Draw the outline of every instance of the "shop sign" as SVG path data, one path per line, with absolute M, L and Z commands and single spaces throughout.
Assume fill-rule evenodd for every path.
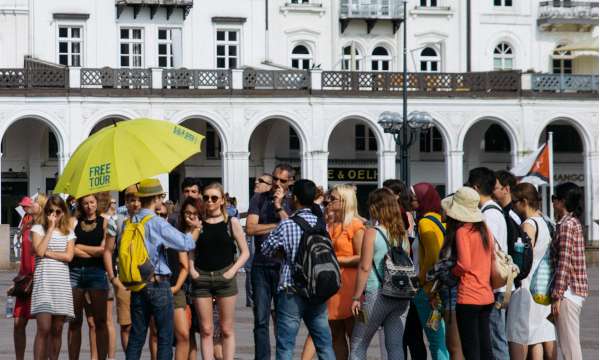
M 571 182 L 578 183 L 583 183 L 585 179 L 583 174 L 579 173 L 563 173 L 561 174 L 555 174 L 554 177 L 554 182 L 557 183 Z
M 328 168 L 328 181 L 351 182 L 377 182 L 377 169 L 371 168 Z

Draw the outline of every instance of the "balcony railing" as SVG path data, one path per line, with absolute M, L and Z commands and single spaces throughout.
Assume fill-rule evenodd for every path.
M 532 74 L 532 89 L 535 91 L 569 92 L 598 92 L 599 84 L 599 79 L 598 75 L 554 74 Z
M 115 88 L 138 89 L 148 89 L 152 87 L 152 73 L 150 69 L 135 69 L 123 68 L 115 69 L 106 67 L 104 68 L 81 68 L 80 83 L 81 88 Z
M 308 89 L 310 86 L 310 76 L 308 71 L 296 70 L 284 70 L 280 71 L 264 70 L 257 70 L 250 68 L 246 68 L 243 73 L 243 83 L 244 89 L 269 90 L 297 90 Z
M 577 30 L 580 26 L 586 26 L 590 28 L 598 24 L 599 9 L 599 5 L 598 1 L 578 1 L 556 0 L 554 1 L 543 1 L 539 3 L 538 24 L 540 27 L 550 29 L 554 26 L 569 25 L 576 26 Z
M 180 69 L 162 69 L 162 84 L 164 89 L 231 89 L 231 70 L 202 70 Z
M 342 0 L 340 4 L 340 18 L 345 19 L 350 19 L 354 18 L 359 19 L 398 19 L 403 17 L 403 12 L 402 10 L 403 2 L 399 0 L 377 0 L 366 3 L 362 0 Z

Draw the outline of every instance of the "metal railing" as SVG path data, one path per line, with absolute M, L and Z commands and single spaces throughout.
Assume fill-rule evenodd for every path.
M 537 91 L 569 92 L 598 92 L 599 84 L 599 75 L 556 74 L 532 74 L 532 90 Z
M 165 89 L 224 89 L 231 90 L 231 70 L 227 69 L 211 70 L 197 70 L 185 69 L 162 69 L 162 87 Z
M 139 89 L 148 89 L 152 87 L 152 71 L 149 69 L 145 69 L 113 68 L 106 67 L 102 68 L 81 68 L 80 83 L 81 88 L 116 88 Z
M 250 68 L 246 68 L 243 73 L 243 85 L 244 89 L 271 90 L 295 90 L 310 89 L 310 75 L 308 71 L 300 70 L 257 70 Z
M 403 2 L 400 0 L 373 0 L 366 4 L 363 0 L 341 0 L 340 7 L 340 18 L 344 19 L 359 18 L 372 18 L 376 19 L 381 18 L 403 18 Z
M 518 92 L 521 88 L 521 74 L 517 71 L 499 71 L 494 72 L 452 73 L 409 73 L 407 79 L 407 90 L 414 92 L 489 92 L 493 91 L 508 92 Z M 403 74 L 396 72 L 359 72 L 337 71 L 323 71 L 321 78 L 321 86 L 323 90 L 332 90 L 354 92 L 402 92 Z

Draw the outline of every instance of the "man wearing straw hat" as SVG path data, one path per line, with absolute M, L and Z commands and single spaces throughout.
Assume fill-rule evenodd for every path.
M 140 198 L 141 208 L 139 212 L 131 217 L 131 221 L 136 224 L 150 214 L 151 218 L 144 225 L 145 232 L 144 237 L 147 252 L 154 269 L 154 276 L 142 290 L 131 293 L 131 314 L 132 326 L 126 353 L 126 359 L 139 359 L 144 345 L 150 317 L 154 316 L 158 337 L 158 349 L 157 356 L 158 360 L 172 359 L 173 323 L 173 298 L 169 282 L 171 273 L 167 263 L 165 247 L 180 251 L 190 251 L 194 249 L 196 241 L 200 233 L 201 225 L 200 220 L 187 217 L 181 220 L 186 222 L 189 227 L 195 229 L 189 234 L 183 234 L 161 217 L 154 216 L 156 206 L 161 204 L 165 193 L 158 179 L 146 179 L 139 183 L 136 195 Z

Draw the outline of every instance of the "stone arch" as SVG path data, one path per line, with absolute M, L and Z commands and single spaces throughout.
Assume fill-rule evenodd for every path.
M 285 122 L 290 126 L 291 126 L 298 136 L 300 140 L 300 147 L 302 152 L 308 152 L 312 147 L 301 123 L 294 115 L 288 113 L 278 112 L 271 113 L 264 113 L 256 116 L 251 121 L 247 122 L 254 125 L 247 127 L 252 129 L 246 133 L 244 139 L 245 140 L 240 143 L 245 144 L 246 150 L 249 145 L 255 130 L 262 124 L 269 120 L 281 120 Z
M 519 148 L 520 148 L 516 129 L 512 126 L 510 122 L 498 115 L 495 114 L 491 115 L 479 115 L 472 120 L 467 123 L 463 127 L 460 131 L 458 136 L 458 140 L 456 146 L 461 146 L 459 147 L 464 148 L 464 144 L 465 138 L 471 128 L 477 123 L 485 120 L 490 121 L 501 126 L 508 136 L 511 143 L 511 156 L 515 159 L 517 153 Z
M 383 130 L 370 115 L 362 113 L 347 113 L 335 119 L 330 125 L 326 131 L 323 139 L 322 148 L 324 151 L 328 151 L 329 145 L 329 141 L 335 129 L 339 125 L 343 122 L 349 120 L 357 120 L 363 123 L 368 126 L 373 132 L 377 140 L 378 151 L 387 150 L 393 148 L 393 140 L 386 142 L 385 137 Z
M 120 110 L 116 111 L 112 110 L 108 110 L 95 115 L 92 120 L 88 120 L 83 132 L 83 137 L 88 137 L 96 125 L 97 125 L 102 121 L 111 118 L 116 118 L 120 119 L 125 120 L 133 119 L 139 117 L 138 115 L 130 111 L 126 110 Z
M 537 142 L 538 140 L 548 125 L 550 125 L 558 121 L 562 121 L 574 127 L 578 133 L 582 141 L 583 149 L 583 154 L 596 151 L 593 145 L 598 143 L 591 140 L 594 138 L 594 137 L 584 125 L 581 121 L 570 115 L 562 115 L 555 116 L 546 120 L 536 129 L 535 136 Z M 536 147 L 538 145 L 536 142 Z
M 66 131 L 58 121 L 48 114 L 43 112 L 37 111 L 34 112 L 30 111 L 22 112 L 15 115 L 6 122 L 4 124 L 0 129 L 0 140 L 3 139 L 7 131 L 11 126 L 19 121 L 27 119 L 34 119 L 40 121 L 50 128 L 55 136 L 58 144 L 59 152 L 59 170 L 61 170 L 64 166 L 62 158 L 66 156 L 67 142 L 68 137 L 67 136 Z
M 222 152 L 227 152 L 229 148 L 229 144 L 230 140 L 226 135 L 228 133 L 223 127 L 221 122 L 213 120 L 218 117 L 213 114 L 202 114 L 194 112 L 187 112 L 173 118 L 172 122 L 180 125 L 186 121 L 196 119 L 204 121 L 212 126 L 217 132 L 221 144 L 221 148 Z

